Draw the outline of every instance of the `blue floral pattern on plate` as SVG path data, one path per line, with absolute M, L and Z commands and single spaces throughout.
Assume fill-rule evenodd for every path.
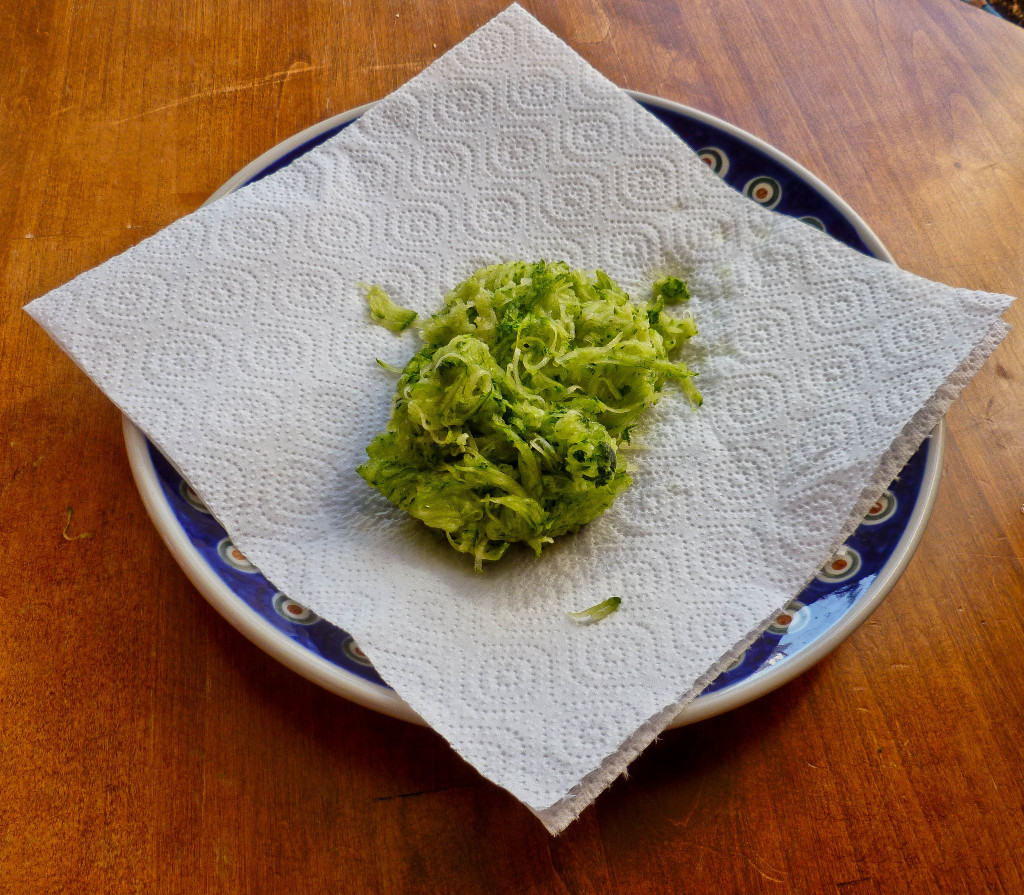
M 894 556 L 920 500 L 931 446 L 927 439 L 847 543 L 760 636 L 703 692 L 710 693 L 752 680 L 783 661 L 794 657 L 831 632 L 867 595 L 886 563 Z M 151 462 L 164 499 L 191 545 L 238 600 L 301 648 L 344 671 L 383 688 L 387 686 L 349 634 L 277 591 L 242 555 L 181 476 L 152 444 L 147 444 Z M 846 215 L 822 189 L 749 139 L 679 107 L 638 96 L 638 100 L 676 133 L 730 185 L 754 201 L 780 213 L 796 217 L 868 255 L 874 254 Z M 261 168 L 246 183 L 265 177 L 334 135 L 356 119 L 352 119 L 312 137 Z

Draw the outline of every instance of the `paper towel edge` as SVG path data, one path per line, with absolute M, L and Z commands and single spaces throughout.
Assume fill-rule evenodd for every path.
M 939 387 L 928 402 L 913 415 L 879 461 L 874 474 L 851 511 L 833 544 L 829 556 L 839 549 L 858 527 L 870 508 L 879 498 L 915 453 L 923 441 L 932 431 L 995 349 L 1010 331 L 1009 325 L 998 317 L 960 364 Z

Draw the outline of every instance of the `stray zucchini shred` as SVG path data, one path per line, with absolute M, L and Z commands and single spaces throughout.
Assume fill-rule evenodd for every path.
M 621 603 L 621 598 L 617 597 L 611 597 L 599 603 L 579 612 L 568 612 L 567 615 L 573 620 L 579 623 L 590 624 L 601 620 L 609 615 L 617 609 Z
M 360 475 L 392 503 L 446 536 L 453 548 L 473 556 L 475 569 L 500 558 L 512 543 L 523 542 L 539 554 L 544 545 L 600 516 L 633 481 L 618 456 L 644 410 L 656 404 L 667 381 L 675 382 L 695 408 L 703 401 L 686 364 L 669 357 L 698 332 L 692 317 L 669 314 L 665 308 L 690 298 L 685 283 L 674 276 L 655 281 L 649 301 L 638 305 L 601 270 L 590 276 L 561 263 L 519 261 L 482 268 L 447 294 L 442 308 L 421 327 L 425 344 L 406 365 L 397 383 L 389 424 L 367 447 L 368 461 L 357 468 Z M 373 318 L 397 332 L 411 325 L 416 313 L 398 308 L 379 286 L 367 290 Z
M 400 333 L 407 329 L 417 318 L 417 312 L 398 306 L 380 286 L 374 285 L 366 288 L 366 298 L 369 305 L 371 319 L 376 323 L 381 325 L 395 333 Z

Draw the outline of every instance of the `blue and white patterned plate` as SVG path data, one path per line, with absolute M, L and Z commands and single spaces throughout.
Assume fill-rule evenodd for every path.
M 131 467 L 146 507 L 172 553 L 203 595 L 231 623 L 266 652 L 319 685 L 366 706 L 406 720 L 421 720 L 383 681 L 350 635 L 274 589 L 232 544 L 228 536 L 173 467 L 126 417 L 123 425 Z M 798 675 L 829 653 L 871 614 L 885 597 L 909 561 L 923 533 L 938 488 L 944 431 L 941 422 L 847 543 L 753 645 L 674 721 L 674 727 L 707 718 L 751 701 Z M 801 219 L 865 254 L 891 261 L 892 257 L 856 213 L 816 177 L 773 147 L 727 123 L 699 111 L 647 95 L 630 94 L 666 124 L 730 185 L 765 207 Z M 341 130 L 366 110 L 365 106 L 321 122 L 271 149 L 228 181 L 209 201 L 268 175 Z

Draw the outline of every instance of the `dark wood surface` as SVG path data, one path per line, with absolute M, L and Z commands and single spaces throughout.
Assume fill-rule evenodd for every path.
M 1024 884 L 1024 302 L 1007 315 L 1016 328 L 951 410 L 942 488 L 929 527 L 912 563 L 879 611 L 831 656 L 785 688 L 740 710 L 664 736 L 560 837 L 552 839 L 527 810 L 465 765 L 437 735 L 332 697 L 269 659 L 218 616 L 187 581 L 148 520 L 129 473 L 117 411 L 19 308 L 196 208 L 225 179 L 268 147 L 322 118 L 389 93 L 502 8 L 505 1 L 422 2 L 198 0 L 145 4 L 114 0 L 29 0 L 0 4 L 0 581 L 0 892 L 1022 892 Z M 1024 31 L 957 0 L 866 0 L 854 3 L 742 0 L 538 0 L 523 5 L 617 84 L 700 107 L 765 138 L 821 176 L 859 211 L 906 269 L 953 284 L 1024 295 Z
M 989 5 L 986 0 L 965 0 L 977 7 L 985 9 L 987 5 L 991 7 L 988 11 L 1000 16 L 1007 20 L 1020 26 L 1024 27 L 1024 6 L 1022 6 L 1020 0 L 995 0 Z

